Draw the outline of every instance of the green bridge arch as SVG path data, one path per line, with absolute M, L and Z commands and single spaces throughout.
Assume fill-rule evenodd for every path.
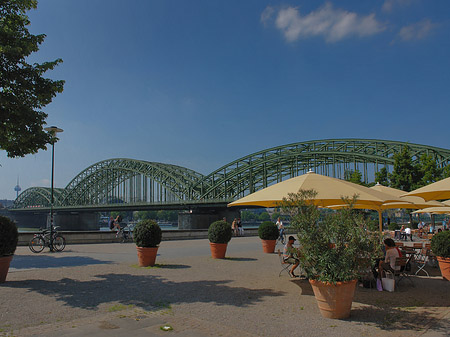
M 447 166 L 450 161 L 450 150 L 430 146 L 393 141 L 366 139 L 329 139 L 294 143 L 266 149 L 238 159 L 221 167 L 207 175 L 176 165 L 122 158 L 109 159 L 93 164 L 81 172 L 63 189 L 55 189 L 54 207 L 62 207 L 103 205 L 113 205 L 119 203 L 125 203 L 131 205 L 219 201 L 231 201 L 277 182 L 305 173 L 310 169 L 321 174 L 342 178 L 346 170 L 360 170 L 365 181 L 381 167 L 391 168 L 394 162 L 393 156 L 407 146 L 415 161 L 424 153 L 434 157 L 439 167 Z M 43 207 L 50 207 L 50 188 L 32 187 L 21 193 L 15 202 L 14 208 Z

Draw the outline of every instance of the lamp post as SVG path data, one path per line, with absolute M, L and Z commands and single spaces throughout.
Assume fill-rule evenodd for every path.
M 51 126 L 51 127 L 44 128 L 44 130 L 50 133 L 52 137 L 52 161 L 51 182 L 51 203 L 50 224 L 50 243 L 49 245 L 50 251 L 53 251 L 53 220 L 53 215 L 54 193 L 54 149 L 55 137 L 56 133 L 61 132 L 63 132 L 63 129 L 61 129 L 55 126 Z

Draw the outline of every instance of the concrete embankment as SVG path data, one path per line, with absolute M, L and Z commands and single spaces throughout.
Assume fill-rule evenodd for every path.
M 108 231 L 62 231 L 60 232 L 65 238 L 67 244 L 84 244 L 107 243 L 118 242 L 116 236 L 116 232 Z M 193 239 L 204 239 L 208 237 L 208 229 L 203 229 L 199 230 L 162 230 L 162 241 Z M 19 246 L 26 246 L 36 232 L 25 232 L 23 233 L 19 233 Z M 245 229 L 245 236 L 257 236 L 257 228 Z

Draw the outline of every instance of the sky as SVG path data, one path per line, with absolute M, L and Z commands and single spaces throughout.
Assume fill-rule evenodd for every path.
M 337 138 L 354 138 L 396 140 L 450 149 L 450 2 L 446 0 L 342 0 L 338 1 L 302 0 L 271 1 L 259 0 L 191 0 L 131 0 L 39 0 L 37 9 L 29 12 L 31 33 L 48 35 L 38 51 L 30 57 L 29 62 L 42 62 L 62 58 L 64 62 L 44 75 L 53 79 L 66 80 L 64 91 L 43 109 L 48 115 L 47 123 L 64 129 L 55 145 L 55 187 L 65 187 L 79 172 L 100 161 L 113 158 L 128 158 L 179 165 L 206 174 L 241 157 L 272 147 L 303 141 Z M 16 199 L 14 188 L 18 179 L 22 190 L 35 186 L 49 187 L 51 175 L 51 146 L 47 151 L 12 159 L 0 150 L 0 199 Z

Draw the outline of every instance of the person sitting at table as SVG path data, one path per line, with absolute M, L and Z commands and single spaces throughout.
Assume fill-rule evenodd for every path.
M 405 240 L 409 239 L 408 238 L 408 236 L 410 237 L 410 241 L 413 241 L 411 229 L 412 228 L 408 227 L 406 228 L 405 229 Z
M 400 231 L 400 240 L 406 239 L 405 228 L 404 224 L 403 226 L 402 224 Z
M 400 270 L 400 266 L 396 266 L 395 263 L 397 258 L 402 256 L 399 250 L 395 245 L 395 241 L 389 238 L 388 238 L 384 240 L 385 251 L 386 250 L 384 262 L 382 259 L 379 263 L 378 273 L 378 277 L 380 278 L 384 277 L 385 271 L 389 271 L 394 273 L 396 271 Z
M 299 260 L 298 258 L 294 256 L 298 251 L 293 245 L 295 241 L 295 240 L 294 236 L 289 236 L 288 241 L 284 247 L 283 254 L 283 260 L 284 262 L 292 264 L 291 268 L 289 272 L 290 276 L 295 278 L 300 276 L 294 274 L 294 270 L 299 266 Z

